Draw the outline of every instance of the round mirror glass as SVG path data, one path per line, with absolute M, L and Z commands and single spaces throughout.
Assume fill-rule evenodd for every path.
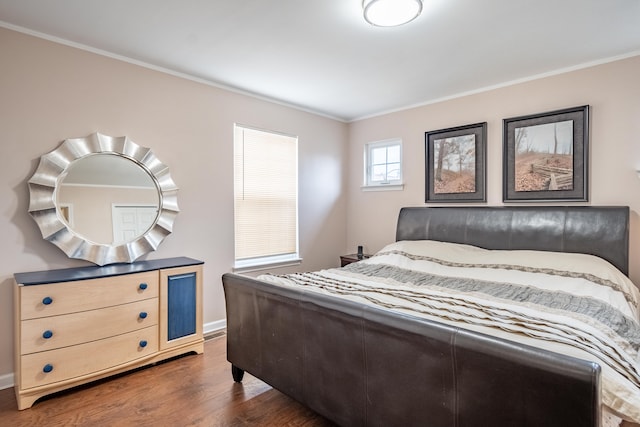
M 131 242 L 143 235 L 154 225 L 158 216 L 160 201 L 159 191 L 151 175 L 137 163 L 125 157 L 110 153 L 99 153 L 75 160 L 60 177 L 56 192 L 56 207 L 60 218 L 70 229 L 81 237 L 97 244 L 118 245 Z

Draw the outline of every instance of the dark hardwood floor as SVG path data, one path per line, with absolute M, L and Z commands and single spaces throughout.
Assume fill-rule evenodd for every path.
M 241 384 L 233 383 L 229 364 L 226 360 L 226 340 L 224 336 L 205 341 L 205 353 L 201 355 L 189 355 L 42 398 L 29 409 L 18 412 L 13 388 L 0 390 L 0 427 L 23 426 L 27 427 L 72 426 L 163 427 L 204 426 L 208 427 L 241 426 L 336 427 L 332 423 L 250 375 L 246 373 Z M 622 427 L 640 427 L 636 424 L 624 423 Z
M 205 351 L 203 355 L 188 355 L 129 373 L 62 392 L 52 396 L 42 398 L 29 409 L 18 412 L 13 389 L 0 390 L 0 426 L 166 426 L 302 426 L 309 427 L 334 426 L 328 421 L 257 379 L 246 373 L 242 384 L 233 383 L 229 364 L 226 360 L 226 342 L 223 336 L 205 341 Z

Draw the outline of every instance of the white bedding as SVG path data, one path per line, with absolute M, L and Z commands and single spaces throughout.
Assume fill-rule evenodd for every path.
M 403 241 L 388 245 L 371 258 L 341 268 L 279 276 L 263 275 L 259 279 L 288 286 L 305 286 L 307 290 L 315 291 L 391 309 L 516 341 L 598 363 L 602 369 L 602 400 L 607 410 L 629 421 L 640 422 L 640 292 L 628 278 L 606 261 L 590 255 L 532 251 L 491 251 L 471 246 L 433 241 Z

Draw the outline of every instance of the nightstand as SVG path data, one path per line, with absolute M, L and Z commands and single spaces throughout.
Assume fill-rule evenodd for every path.
M 341 266 L 342 267 L 343 267 L 354 262 L 357 262 L 363 259 L 369 258 L 372 255 L 366 254 L 365 253 L 361 259 L 359 259 L 357 254 L 347 254 L 349 255 L 344 255 L 340 256 Z

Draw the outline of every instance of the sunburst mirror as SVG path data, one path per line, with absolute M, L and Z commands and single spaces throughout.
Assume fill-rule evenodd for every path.
M 69 139 L 62 142 L 58 148 L 42 156 L 37 169 L 28 182 L 30 197 L 29 212 L 38 225 L 44 239 L 56 245 L 71 258 L 82 259 L 101 265 L 133 262 L 141 256 L 157 249 L 161 242 L 172 232 L 174 220 L 179 210 L 177 202 L 177 187 L 170 175 L 168 167 L 160 161 L 149 148 L 138 145 L 125 136 L 115 137 L 95 133 L 86 137 Z

